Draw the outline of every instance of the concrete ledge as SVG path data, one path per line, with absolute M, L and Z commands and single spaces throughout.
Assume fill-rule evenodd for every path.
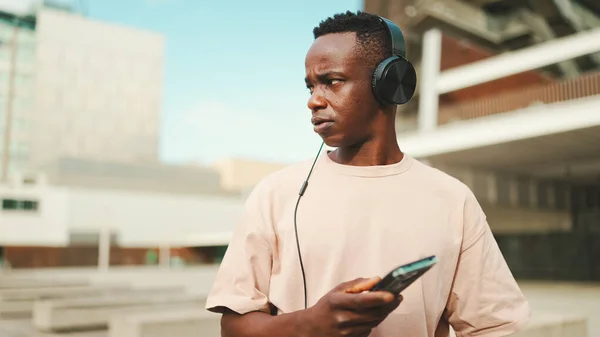
M 588 337 L 587 322 L 587 317 L 545 312 L 534 312 L 530 323 L 521 331 L 511 335 L 511 337 Z M 450 337 L 456 337 L 455 333 L 451 331 Z
M 530 324 L 522 331 L 512 335 L 515 337 L 588 337 L 587 322 L 587 317 L 549 313 L 544 313 L 542 314 L 534 315 Z
M 113 266 L 107 271 L 101 271 L 93 267 L 75 267 L 53 268 L 25 269 L 12 270 L 9 274 L 11 278 L 30 279 L 77 280 L 82 279 L 86 280 L 91 283 L 106 282 L 126 282 L 134 286 L 154 286 L 177 285 L 184 286 L 190 291 L 201 294 L 206 293 L 212 286 L 218 270 L 219 264 L 166 268 L 158 266 Z M 0 270 L 0 279 L 6 277 Z
M 160 312 L 131 314 L 123 316 L 110 318 L 109 327 L 109 337 L 162 337 L 166 336 L 189 337 L 195 337 L 199 336 L 208 337 L 221 337 L 220 320 L 221 315 L 211 313 L 203 309 L 193 309 L 191 310 L 179 310 Z
M 97 286 L 58 288 L 51 289 L 47 288 L 34 289 L 23 291 L 6 291 L 0 290 L 0 317 L 29 317 L 32 313 L 34 302 L 41 300 L 75 298 L 96 297 L 116 295 L 137 294 L 147 294 L 145 295 L 159 294 L 184 293 L 184 287 L 139 288 L 139 289 L 132 288 L 126 285 L 97 285 Z
M 86 285 L 80 286 L 54 287 L 24 288 L 0 289 L 0 298 L 21 299 L 28 299 L 47 296 L 56 296 L 67 295 L 71 293 L 88 293 L 91 291 L 109 291 L 113 290 L 115 291 L 127 289 L 131 289 L 130 285 L 123 283 L 115 283 L 111 284 Z
M 70 279 L 62 280 L 40 279 L 30 278 L 14 277 L 2 276 L 0 279 L 0 290 L 9 289 L 39 288 L 50 287 L 61 287 L 82 286 L 89 285 L 90 282 L 86 280 L 80 280 Z
M 99 328 L 106 328 L 110 318 L 116 315 L 121 315 L 139 312 L 168 311 L 178 309 L 194 309 L 203 308 L 205 301 L 205 296 L 182 293 L 184 294 L 128 294 L 99 297 L 92 297 L 76 299 L 42 300 L 34 302 L 32 320 L 35 328 L 42 331 L 63 331 Z

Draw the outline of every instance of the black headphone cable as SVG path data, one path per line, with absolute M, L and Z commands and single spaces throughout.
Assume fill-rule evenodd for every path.
M 318 152 L 313 162 L 309 172 L 307 176 L 300 189 L 294 212 L 294 227 L 296 239 L 298 255 L 302 274 L 304 293 L 304 306 L 306 310 L 308 306 L 307 303 L 307 288 L 305 272 L 302 258 L 301 251 L 298 234 L 297 223 L 297 216 L 298 206 L 301 198 L 304 194 L 308 185 L 308 182 L 317 161 L 324 145 L 324 141 L 320 147 Z

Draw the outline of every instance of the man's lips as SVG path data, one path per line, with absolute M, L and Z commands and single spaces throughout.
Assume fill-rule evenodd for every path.
M 325 123 L 328 123 L 333 122 L 333 119 L 317 116 L 311 118 L 311 123 L 315 126 Z
M 310 120 L 314 126 L 314 128 L 313 128 L 316 133 L 320 134 L 324 132 L 334 124 L 333 120 L 327 118 L 321 117 L 314 117 Z

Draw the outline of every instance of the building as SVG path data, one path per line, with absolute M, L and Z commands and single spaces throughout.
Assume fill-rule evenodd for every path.
M 244 191 L 248 192 L 262 179 L 268 175 L 285 167 L 285 165 L 277 163 L 257 161 L 253 160 L 238 158 L 227 158 L 216 162 L 211 166 L 221 175 L 221 185 L 225 190 L 232 191 Z
M 8 172 L 16 172 L 24 168 L 27 164 L 30 148 L 30 125 L 29 120 L 34 108 L 35 94 L 35 79 L 36 57 L 35 18 L 31 16 L 17 16 L 4 12 L 0 12 L 0 176 L 5 178 Z
M 0 36 L 12 41 L 8 50 L 0 49 L 0 80 L 10 78 L 11 87 L 0 93 L 10 98 L 2 120 L 11 122 L 0 133 L 7 141 L 2 143 L 11 151 L 3 151 L 3 179 L 0 183 L 0 256 L 13 267 L 79 266 L 99 265 L 103 269 L 111 265 L 153 263 L 156 254 L 164 264 L 176 257 L 190 263 L 213 262 L 221 257 L 242 211 L 246 193 L 264 176 L 283 166 L 238 159 L 223 160 L 212 167 L 166 165 L 158 161 L 159 120 L 164 50 L 164 40 L 161 35 L 91 20 L 75 12 L 68 6 L 51 6 L 47 2 L 40 6 L 0 10 Z M 3 67 L 2 54 L 7 60 Z
M 525 2 L 502 0 L 387 1 L 381 0 L 365 0 L 365 11 L 388 17 L 399 24 L 407 34 L 409 56 L 417 65 L 420 85 L 413 103 L 399 108 L 398 120 L 399 144 L 405 152 L 455 176 L 471 187 L 482 204 L 497 240 L 514 274 L 520 278 L 563 280 L 600 280 L 600 269 L 597 262 L 600 256 L 600 113 L 600 8 L 595 1 L 574 0 L 556 1 L 545 0 Z
M 33 172 L 61 157 L 127 162 L 158 162 L 158 149 L 164 50 L 164 38 L 159 34 L 92 20 L 65 7 L 55 8 L 46 3 L 33 9 L 29 14 L 0 12 L 0 38 L 15 42 L 0 44 L 0 93 L 4 96 L 0 102 L 3 128 L 0 133 L 3 137 L 2 170 L 4 179 L 15 172 Z
M 81 266 L 97 265 L 144 264 L 147 251 L 159 250 L 164 262 L 170 260 L 169 255 L 174 255 L 190 263 L 210 262 L 228 245 L 230 235 L 241 214 L 245 197 L 241 192 L 223 190 L 219 172 L 209 168 L 153 164 L 109 162 L 69 158 L 63 158 L 44 169 L 45 173 L 25 178 L 13 175 L 7 184 L 0 185 L 0 246 L 4 248 L 4 257 L 14 267 Z
M 151 263 L 152 251 L 165 263 L 177 259 L 187 264 L 204 263 L 217 263 L 224 253 L 234 228 L 238 223 L 248 191 L 263 177 L 284 167 L 273 163 L 264 163 L 241 159 L 229 159 L 221 161 L 212 167 L 202 167 L 191 165 L 170 165 L 158 163 L 127 163 L 75 158 L 59 158 L 34 175 L 15 174 L 4 184 L 0 184 L 0 255 L 14 267 L 89 266 L 98 265 L 103 268 L 114 265 Z

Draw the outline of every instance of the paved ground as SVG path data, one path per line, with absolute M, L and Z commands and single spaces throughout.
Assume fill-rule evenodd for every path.
M 34 329 L 31 323 L 30 319 L 4 319 L 0 321 L 0 337 L 108 337 L 107 331 L 96 331 L 76 332 L 72 332 L 59 334 L 39 332 Z
M 107 273 L 91 269 L 42 270 L 14 272 L 14 277 L 29 277 L 34 276 L 46 279 L 89 279 L 96 282 L 118 282 L 125 281 L 137 286 L 180 285 L 188 287 L 192 292 L 205 293 L 209 290 L 216 271 L 216 267 L 195 267 L 191 268 L 168 270 L 157 268 L 119 268 Z M 588 316 L 589 337 L 600 337 L 600 284 L 587 284 L 536 282 L 520 282 L 523 290 L 530 301 L 535 315 L 537 311 L 552 312 L 559 314 L 580 315 Z M 57 336 L 80 337 L 106 337 L 106 332 L 99 331 L 84 333 L 52 334 L 36 333 L 27 320 L 7 321 L 0 320 L 0 337 L 53 337 Z
M 583 315 L 588 317 L 588 335 L 591 337 L 600 337 L 600 284 L 551 283 L 533 282 L 521 282 L 521 287 L 529 300 L 534 311 L 534 316 L 536 310 L 550 311 L 560 313 L 579 315 Z

